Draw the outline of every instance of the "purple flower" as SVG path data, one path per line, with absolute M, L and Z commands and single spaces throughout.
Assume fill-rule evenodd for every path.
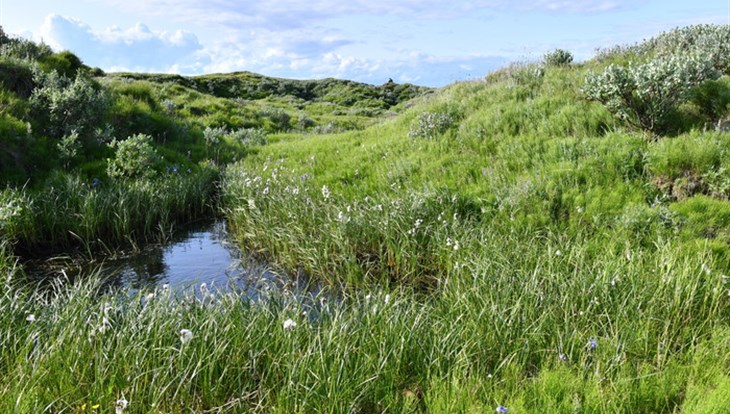
M 93 178 L 91 185 L 92 187 L 96 187 L 101 184 L 101 183 L 100 179 L 96 178 Z
M 588 346 L 590 350 L 593 350 L 597 348 L 598 344 L 596 339 L 591 338 L 588 342 Z
M 501 414 L 508 413 L 508 408 L 502 405 L 498 405 L 497 409 L 496 407 L 496 412 Z

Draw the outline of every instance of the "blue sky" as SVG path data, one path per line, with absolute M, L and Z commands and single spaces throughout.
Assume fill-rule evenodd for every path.
M 472 0 L 245 0 L 0 0 L 0 23 L 7 32 L 44 41 L 56 49 L 68 49 L 80 56 L 85 63 L 110 71 L 133 71 L 178 73 L 186 75 L 247 70 L 267 75 L 301 79 L 336 77 L 379 84 L 389 79 L 431 86 L 441 86 L 455 81 L 477 78 L 509 62 L 539 59 L 547 51 L 557 48 L 569 49 L 579 59 L 591 58 L 597 48 L 636 42 L 674 27 L 700 23 L 730 23 L 730 0 Z

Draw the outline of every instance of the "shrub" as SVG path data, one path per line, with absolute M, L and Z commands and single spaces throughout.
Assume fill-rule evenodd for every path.
M 233 131 L 229 134 L 230 138 L 239 143 L 246 146 L 261 145 L 267 145 L 267 136 L 266 132 L 262 129 L 258 128 L 242 128 L 237 130 Z
M 33 41 L 21 38 L 7 38 L 6 36 L 7 42 L 3 42 L 0 46 L 0 55 L 5 56 L 28 60 L 42 60 L 53 54 L 53 50 L 47 44 L 43 43 L 37 44 Z
M 82 146 L 77 132 L 72 130 L 72 133 L 63 137 L 58 141 L 57 146 L 58 151 L 61 159 L 64 163 L 66 169 L 77 156 Z
M 149 178 L 155 175 L 154 167 L 159 161 L 159 157 L 152 144 L 152 137 L 144 134 L 137 134 L 120 141 L 114 140 L 108 145 L 115 150 L 115 158 L 108 160 L 107 174 L 113 178 Z
M 448 114 L 439 112 L 425 112 L 418 115 L 416 119 L 412 122 L 408 136 L 414 138 L 434 139 L 439 135 L 447 131 L 454 124 L 454 120 L 452 116 Z
M 84 67 L 82 61 L 74 54 L 68 51 L 62 51 L 64 52 L 57 53 L 47 56 L 40 61 L 41 66 L 47 73 L 55 70 L 60 74 L 66 77 L 71 78 L 75 77 L 78 71 Z
M 630 127 L 659 134 L 667 131 L 671 117 L 680 103 L 686 100 L 694 87 L 709 79 L 715 79 L 720 76 L 709 60 L 701 57 L 693 56 L 666 56 L 657 58 L 645 64 L 623 66 L 611 65 L 602 72 L 589 74 L 586 79 L 583 92 L 588 98 L 602 103 L 613 114 L 627 123 Z
M 549 52 L 544 55 L 544 61 L 546 65 L 551 66 L 566 66 L 573 62 L 573 55 L 568 51 L 561 49 L 556 49 Z
M 260 110 L 260 115 L 269 118 L 275 131 L 288 131 L 291 127 L 290 123 L 291 117 L 288 113 L 280 109 L 267 109 Z
M 716 25 L 704 24 L 678 28 L 662 34 L 652 39 L 645 44 L 645 49 L 654 50 L 658 55 L 693 54 L 703 56 L 717 69 L 721 71 L 727 71 L 730 63 L 730 25 Z
M 34 64 L 27 60 L 12 57 L 0 56 L 0 86 L 13 92 L 20 97 L 29 98 L 35 86 L 33 78 L 33 70 Z
M 217 127 L 213 128 L 211 127 L 207 127 L 203 132 L 205 142 L 207 147 L 212 147 L 218 145 L 223 137 L 228 133 L 225 127 Z
M 91 137 L 95 127 L 104 116 L 109 105 L 109 99 L 105 91 L 83 76 L 79 74 L 72 80 L 54 71 L 47 73 L 36 70 L 34 74 L 34 82 L 40 86 L 34 89 L 30 99 L 31 107 L 38 117 L 47 119 L 45 132 L 53 137 L 58 138 L 68 135 L 75 131 L 83 138 Z

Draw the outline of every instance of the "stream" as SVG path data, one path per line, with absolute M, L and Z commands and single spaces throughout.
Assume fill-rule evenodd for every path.
M 43 283 L 61 278 L 70 280 L 98 272 L 110 286 L 129 287 L 135 290 L 149 290 L 162 285 L 167 285 L 177 291 L 194 289 L 204 283 L 209 290 L 244 290 L 247 296 L 255 300 L 263 290 L 284 289 L 300 292 L 316 293 L 305 287 L 301 279 L 282 276 L 263 264 L 243 254 L 229 237 L 224 220 L 216 220 L 191 226 L 180 232 L 167 243 L 149 245 L 136 252 L 119 256 L 84 261 L 62 257 L 28 261 L 24 265 L 27 277 L 31 280 Z

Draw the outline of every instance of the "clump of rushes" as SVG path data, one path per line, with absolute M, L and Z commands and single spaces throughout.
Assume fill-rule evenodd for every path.
M 214 212 L 217 194 L 215 183 L 218 178 L 218 169 L 208 163 L 195 172 L 184 172 L 159 176 L 153 180 L 142 179 L 108 180 L 93 179 L 89 181 L 73 174 L 58 173 L 49 179 L 45 186 L 37 190 L 25 189 L 5 190 L 5 194 L 13 200 L 16 213 L 7 226 L 6 237 L 15 241 L 18 252 L 31 253 L 37 249 L 56 250 L 82 244 L 89 246 L 102 239 L 106 246 L 156 239 L 160 234 L 160 229 L 168 229 L 176 223 L 192 220 Z

